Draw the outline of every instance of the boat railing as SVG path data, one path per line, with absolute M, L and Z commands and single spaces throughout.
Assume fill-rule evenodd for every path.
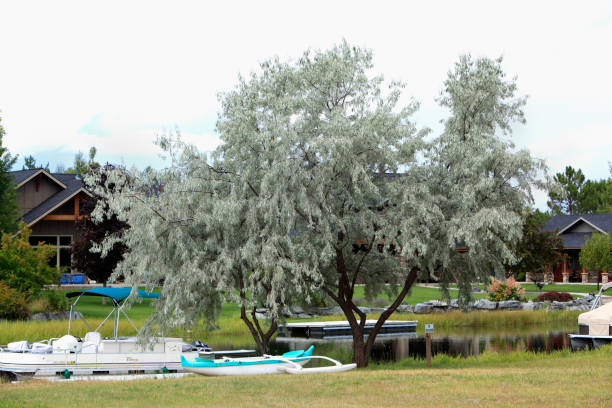
M 283 356 L 279 356 L 265 355 L 264 353 L 263 357 L 282 361 L 290 364 L 298 369 L 303 369 L 303 367 L 295 362 L 297 361 L 301 361 L 313 359 L 321 359 L 329 361 L 335 364 L 335 366 L 343 366 L 342 363 L 326 356 L 297 356 L 292 360 Z
M 602 305 L 602 297 L 604 292 L 609 289 L 612 288 L 612 282 L 604 284 L 603 284 L 599 292 L 596 296 L 591 306 L 591 311 L 594 310 Z

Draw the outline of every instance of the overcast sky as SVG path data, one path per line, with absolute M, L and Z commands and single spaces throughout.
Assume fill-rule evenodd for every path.
M 98 160 L 156 167 L 164 166 L 153 140 L 166 129 L 179 128 L 184 138 L 204 150 L 213 150 L 219 143 L 215 130 L 219 92 L 230 90 L 236 83 L 238 74 L 247 75 L 268 57 L 297 58 L 307 48 L 326 49 L 343 40 L 374 50 L 375 73 L 407 82 L 405 95 L 421 101 L 421 110 L 414 116 L 418 126 L 440 130 L 439 122 L 446 114 L 435 102 L 448 71 L 464 52 L 475 56 L 504 57 L 503 67 L 510 76 L 517 76 L 519 93 L 529 95 L 526 111 L 527 124 L 515 126 L 514 139 L 518 147 L 526 147 L 537 157 L 546 159 L 552 173 L 562 171 L 567 164 L 583 170 L 588 179 L 609 177 L 608 161 L 612 161 L 612 2 L 481 1 L 415 2 L 302 1 L 196 2 L 92 2 L 78 1 L 10 2 L 0 0 L 0 115 L 6 134 L 3 144 L 20 157 L 31 154 L 54 170 L 58 164 L 71 165 L 76 151 L 87 152 L 90 146 L 98 147 Z M 539 194 L 536 205 L 545 208 L 545 195 Z

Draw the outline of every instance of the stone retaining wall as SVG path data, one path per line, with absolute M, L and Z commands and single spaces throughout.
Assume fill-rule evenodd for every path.
M 595 297 L 590 294 L 584 297 L 565 302 L 559 302 L 555 301 L 551 302 L 522 302 L 514 300 L 507 301 L 493 302 L 486 299 L 478 299 L 470 305 L 469 309 L 478 311 L 501 310 L 524 310 L 528 311 L 539 310 L 545 310 L 549 311 L 562 310 L 589 311 L 592 303 Z M 432 300 L 412 306 L 404 303 L 399 306 L 396 311 L 402 313 L 428 314 L 429 313 L 442 313 L 459 310 L 460 309 L 457 299 L 454 299 L 449 302 L 438 300 Z M 343 315 L 342 309 L 338 306 L 319 308 L 312 308 L 307 311 L 298 306 L 293 306 L 284 316 L 288 318 L 307 318 L 330 315 Z M 386 307 L 359 307 L 360 310 L 367 314 L 372 313 L 379 313 L 385 311 Z M 265 318 L 266 309 L 257 309 L 257 318 Z

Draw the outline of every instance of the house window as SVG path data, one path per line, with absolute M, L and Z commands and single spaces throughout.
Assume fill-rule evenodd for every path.
M 71 246 L 72 236 L 62 236 L 59 235 L 55 236 L 30 236 L 29 242 L 32 247 L 36 248 L 40 242 L 51 245 L 56 247 L 56 254 L 49 262 L 50 265 L 60 269 L 60 267 L 65 267 L 65 272 L 69 274 L 71 263 Z

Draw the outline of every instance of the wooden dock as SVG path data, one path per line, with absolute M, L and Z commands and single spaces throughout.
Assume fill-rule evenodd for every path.
M 293 337 L 320 338 L 324 338 L 344 336 L 350 336 L 352 332 L 348 321 L 327 321 L 325 322 L 312 322 L 288 323 L 282 326 L 279 332 L 286 336 Z M 384 323 L 378 334 L 399 334 L 416 333 L 417 321 L 397 321 L 391 320 Z M 364 334 L 370 334 L 377 320 L 367 320 L 364 329 Z

